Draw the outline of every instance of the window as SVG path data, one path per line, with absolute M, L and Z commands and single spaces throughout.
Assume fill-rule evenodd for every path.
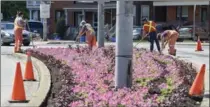
M 56 10 L 55 13 L 55 19 L 56 23 L 61 17 L 64 17 L 64 10 Z
M 93 15 L 93 28 L 97 28 L 98 24 L 97 26 L 98 22 L 97 24 L 98 19 L 97 12 L 94 12 Z
M 43 24 L 39 22 L 28 22 L 30 28 L 43 28 Z M 25 27 L 28 28 L 28 26 Z
M 6 29 L 14 29 L 14 24 L 6 24 Z
M 180 17 L 181 17 L 182 22 L 183 21 L 187 21 L 188 19 L 188 6 L 180 6 L 178 7 L 177 8 L 177 20 L 180 20 Z M 180 10 L 181 10 L 181 11 L 180 12 Z M 180 15 L 181 15 L 182 16 L 180 16 Z
M 75 1 L 74 4 L 87 4 L 98 3 L 96 1 Z

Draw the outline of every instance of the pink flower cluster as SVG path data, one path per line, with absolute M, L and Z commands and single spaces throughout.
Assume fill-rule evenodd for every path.
M 73 48 L 74 49 L 64 48 L 40 48 L 33 50 L 42 53 L 42 54 L 54 56 L 56 59 L 61 60 L 71 67 L 71 71 L 68 71 L 73 73 L 74 77 L 73 81 L 78 84 L 71 88 L 71 92 L 77 95 L 80 99 L 69 103 L 69 107 L 90 106 L 96 107 L 107 106 L 120 106 L 120 105 L 128 107 L 142 107 L 157 106 L 158 104 L 157 100 L 158 94 L 151 95 L 153 96 L 149 98 L 144 98 L 144 96 L 148 94 L 148 87 L 139 85 L 136 81 L 137 79 L 146 78 L 158 78 L 164 76 L 167 78 L 171 78 L 174 87 L 179 86 L 182 82 L 182 78 L 179 74 L 180 69 L 179 68 L 172 57 L 163 55 L 159 55 L 158 53 L 152 53 L 144 49 L 139 50 L 135 49 L 133 51 L 133 69 L 134 67 L 133 76 L 133 84 L 132 88 L 126 88 L 115 90 L 114 87 L 114 82 L 115 56 L 115 48 L 111 46 L 95 50 L 90 52 L 86 47 L 80 47 L 79 49 Z M 158 87 L 166 88 L 168 84 L 163 83 Z

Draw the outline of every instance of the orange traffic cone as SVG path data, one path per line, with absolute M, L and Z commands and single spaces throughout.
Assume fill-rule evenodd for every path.
M 190 89 L 189 94 L 189 95 L 194 96 L 200 96 L 202 94 L 204 87 L 204 78 L 206 66 L 207 65 L 203 64 L 200 70 L 201 71 L 197 73 L 199 74 L 197 74 L 195 79 Z
M 196 49 L 196 51 L 204 51 L 202 49 L 202 45 L 199 37 L 198 37 Z
M 12 94 L 12 96 L 11 100 L 8 101 L 11 103 L 24 102 L 28 102 L 26 99 L 25 91 L 23 82 L 21 69 L 20 62 L 18 62 L 16 68 L 16 70 L 14 82 Z
M 31 53 L 29 52 L 27 52 L 27 59 L 25 71 L 24 77 L 24 81 L 36 81 L 34 77 L 33 69 L 31 57 Z

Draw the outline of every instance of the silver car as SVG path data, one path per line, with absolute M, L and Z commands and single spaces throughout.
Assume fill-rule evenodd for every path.
M 185 39 L 192 39 L 192 28 L 187 26 L 184 26 L 180 28 L 179 31 L 180 35 L 178 39 L 183 41 Z
M 10 44 L 15 42 L 14 29 L 14 23 L 10 22 L 4 22 L 2 23 L 1 24 L 1 30 L 2 28 L 1 33 L 1 37 L 2 37 L 1 41 L 1 45 L 10 45 Z M 34 35 L 36 35 L 30 32 L 25 30 L 23 30 L 23 45 L 25 46 L 29 46 L 31 41 L 31 37 L 29 36 Z
M 140 40 L 142 36 L 142 28 L 140 27 L 134 27 L 133 30 L 133 40 Z
M 14 43 L 14 35 L 11 34 L 3 30 L 1 30 L 1 45 L 9 45 L 10 43 Z

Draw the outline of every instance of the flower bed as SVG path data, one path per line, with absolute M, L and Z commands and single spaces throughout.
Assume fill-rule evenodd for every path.
M 170 56 L 162 55 L 157 54 L 159 53 L 152 53 L 145 49 L 133 49 L 133 86 L 130 88 L 126 88 L 115 90 L 114 85 L 115 54 L 115 48 L 112 46 L 98 49 L 90 53 L 86 47 L 72 48 L 39 48 L 34 50 L 30 50 L 35 58 L 36 57 L 45 62 L 50 70 L 51 71 L 53 86 L 52 84 L 52 89 L 46 105 L 49 106 L 64 107 L 68 106 L 72 107 L 85 106 L 91 106 L 97 107 L 106 106 L 110 107 L 114 106 L 123 107 L 140 107 L 163 106 L 185 106 L 196 107 L 200 106 L 197 101 L 189 97 L 188 94 L 189 89 L 196 75 L 196 71 L 192 67 L 192 63 L 186 63 L 183 61 L 175 59 Z

